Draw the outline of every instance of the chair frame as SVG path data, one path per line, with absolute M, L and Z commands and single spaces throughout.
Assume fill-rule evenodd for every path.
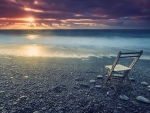
M 104 82 L 104 84 L 108 84 L 106 83 L 110 80 L 111 83 L 115 91 L 117 91 L 117 89 L 115 85 L 113 80 L 113 76 L 112 73 L 115 72 L 119 72 L 114 70 L 120 58 L 125 58 L 134 57 L 134 59 L 130 65 L 129 68 L 131 69 L 125 70 L 124 71 L 122 78 L 121 76 L 120 82 L 121 84 L 126 77 L 132 89 L 134 89 L 132 84 L 128 76 L 128 75 L 130 71 L 136 63 L 142 54 L 144 52 L 142 50 L 139 52 L 128 52 L 124 53 L 120 51 L 118 54 L 118 55 L 115 60 L 111 68 L 112 69 L 108 69 L 108 75 L 107 73 L 108 76 Z M 121 71 L 123 71 L 122 69 Z

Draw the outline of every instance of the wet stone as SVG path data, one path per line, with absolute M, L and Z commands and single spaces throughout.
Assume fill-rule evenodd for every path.
M 150 85 L 148 86 L 146 87 L 150 89 Z
M 5 93 L 5 91 L 0 91 L 0 95 L 1 94 Z
M 113 91 L 108 91 L 107 94 L 109 96 L 114 96 L 115 94 L 115 92 Z
M 86 84 L 80 84 L 80 88 L 90 88 L 90 86 Z
M 131 101 L 132 104 L 138 106 L 138 102 L 134 101 Z
M 0 107 L 0 110 L 3 110 L 4 107 Z
M 44 107 L 42 107 L 42 110 L 45 111 L 47 109 Z
M 41 113 L 39 111 L 35 111 L 32 113 Z
M 18 98 L 17 101 L 20 101 L 28 99 L 27 98 L 27 96 L 22 96 Z
M 113 113 L 121 113 L 119 111 L 115 109 Z
M 65 85 L 61 85 L 56 87 L 52 90 L 57 93 L 61 93 L 62 91 L 66 90 L 66 86 Z
M 102 79 L 104 77 L 102 75 L 98 75 L 97 77 L 98 79 Z
M 62 110 L 64 108 L 60 107 L 56 107 L 55 110 L 58 111 Z
M 101 85 L 97 85 L 96 84 L 95 88 L 99 89 L 103 87 Z
M 74 80 L 79 81 L 83 81 L 85 79 L 83 78 L 77 78 Z
M 135 82 L 135 79 L 134 78 L 130 78 L 129 77 L 130 81 Z
M 34 112 L 33 111 L 32 107 L 25 107 L 21 109 L 20 112 L 23 113 L 21 112 L 25 113 L 26 111 L 26 113 L 30 112 Z
M 95 83 L 97 81 L 93 80 L 88 81 L 91 83 Z
M 141 82 L 141 85 L 146 86 L 148 86 L 148 83 L 146 82 Z
M 120 97 L 119 95 L 120 99 L 128 101 L 126 100 L 130 100 L 128 99 L 130 98 L 125 95 L 120 95 Z
M 149 100 L 146 98 L 142 96 L 137 96 L 136 99 L 137 100 L 144 103 L 148 103 L 146 104 L 150 103 L 150 100 Z

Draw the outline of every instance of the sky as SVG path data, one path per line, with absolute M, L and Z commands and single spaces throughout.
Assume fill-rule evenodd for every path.
M 0 0 L 0 29 L 150 29 L 150 0 Z

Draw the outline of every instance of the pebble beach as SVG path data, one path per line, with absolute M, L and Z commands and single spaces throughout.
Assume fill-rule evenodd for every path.
M 106 57 L 100 58 L 95 57 L 83 58 L 64 58 L 34 57 L 11 56 L 5 55 L 0 55 L 0 112 L 3 113 L 150 113 L 150 71 L 149 67 L 150 65 L 150 61 L 146 60 L 140 59 L 130 73 L 129 76 L 134 88 L 133 91 L 126 81 L 124 84 L 117 84 L 117 92 L 109 85 L 111 84 L 104 85 L 105 75 L 107 74 L 107 70 L 105 69 L 105 65 L 112 64 L 115 58 L 114 57 L 110 58 Z M 125 60 L 124 63 L 128 65 L 130 60 Z

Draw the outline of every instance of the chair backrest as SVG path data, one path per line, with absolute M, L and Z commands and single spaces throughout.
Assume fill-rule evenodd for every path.
M 133 67 L 140 57 L 142 55 L 143 51 L 142 50 L 139 52 L 128 52 L 124 53 L 120 51 L 118 54 L 118 55 L 115 60 L 112 66 L 112 69 L 111 70 L 113 71 L 120 58 L 126 58 L 133 57 L 134 59 L 130 65 L 129 68 L 133 68 Z

